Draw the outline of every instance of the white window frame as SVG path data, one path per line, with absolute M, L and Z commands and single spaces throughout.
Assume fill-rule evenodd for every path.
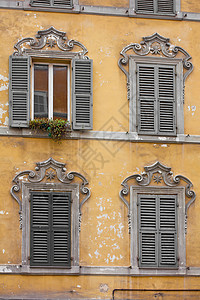
M 45 62 L 40 62 L 34 61 L 32 64 L 32 72 L 31 77 L 32 75 L 31 86 L 31 120 L 35 119 L 34 118 L 34 65 L 38 65 L 39 64 L 44 65 L 48 65 L 48 119 L 53 119 L 53 66 L 57 65 L 60 66 L 66 66 L 67 68 L 67 77 L 68 75 L 67 82 L 67 108 L 68 112 L 67 115 L 67 119 L 70 123 L 71 121 L 71 92 L 70 83 L 71 65 L 68 63 L 65 64 L 61 63 L 51 63 L 44 61 Z

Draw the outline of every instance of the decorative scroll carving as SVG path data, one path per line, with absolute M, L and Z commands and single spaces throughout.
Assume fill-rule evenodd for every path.
M 15 44 L 14 47 L 17 51 L 13 54 L 16 55 L 25 55 L 30 49 L 33 50 L 41 50 L 45 47 L 53 48 L 57 46 L 61 51 L 63 51 L 68 52 L 73 50 L 74 46 L 77 46 L 82 49 L 81 51 L 77 52 L 76 51 L 77 55 L 84 56 L 88 51 L 84 45 L 77 41 L 72 39 L 68 40 L 67 36 L 66 38 L 66 33 L 61 31 L 56 30 L 54 27 L 50 27 L 49 29 L 40 31 L 36 34 L 36 38 L 24 38 Z
M 140 44 L 136 43 L 132 43 L 126 46 L 120 53 L 122 57 L 119 59 L 118 64 L 120 68 L 124 73 L 127 77 L 127 82 L 129 83 L 130 81 L 129 76 L 129 72 L 123 67 L 128 64 L 129 60 L 129 55 L 126 53 L 130 50 L 132 50 L 136 55 L 143 56 L 150 55 L 148 54 L 155 55 L 163 56 L 170 58 L 175 58 L 180 52 L 182 55 L 183 63 L 183 67 L 187 70 L 183 76 L 183 82 L 185 86 L 185 81 L 186 79 L 192 71 L 193 69 L 193 64 L 189 61 L 192 57 L 188 54 L 188 52 L 181 47 L 172 45 L 170 44 L 169 39 L 162 36 L 157 33 L 155 33 L 152 35 L 147 37 L 143 37 L 143 41 L 140 42 Z
M 14 177 L 13 182 L 14 183 L 10 191 L 10 192 L 13 197 L 17 202 L 19 206 L 20 221 L 22 222 L 22 200 L 18 197 L 17 193 L 21 191 L 22 185 L 22 180 L 25 181 L 24 177 L 26 177 L 26 181 L 32 183 L 38 183 L 42 181 L 46 178 L 48 180 L 54 180 L 56 179 L 62 183 L 67 185 L 73 182 L 76 177 L 82 181 L 79 186 L 80 192 L 84 197 L 79 205 L 79 227 L 80 229 L 81 215 L 81 211 L 83 204 L 87 201 L 91 194 L 89 188 L 87 187 L 88 183 L 87 179 L 79 173 L 75 172 L 70 172 L 66 174 L 65 164 L 54 160 L 53 158 L 49 158 L 49 159 L 43 162 L 37 162 L 36 164 L 35 171 L 29 170 L 21 172 Z M 53 168 L 54 172 L 52 170 L 48 171 L 48 170 Z
M 186 182 L 185 190 L 185 194 L 188 199 L 191 199 L 186 203 L 185 208 L 185 229 L 187 229 L 187 214 L 189 206 L 195 201 L 196 197 L 195 191 L 191 190 L 193 186 L 192 182 L 187 178 L 181 175 L 179 175 L 173 176 L 173 174 L 170 167 L 166 167 L 158 161 L 152 165 L 144 167 L 145 172 L 144 172 L 140 174 L 135 174 L 128 177 L 120 184 L 124 187 L 121 190 L 119 195 L 121 199 L 127 207 L 128 209 L 128 215 L 129 231 L 130 229 L 130 213 L 131 215 L 129 202 L 125 199 L 125 196 L 128 196 L 130 189 L 130 185 L 131 187 L 130 181 L 134 181 L 137 185 L 142 186 L 149 186 L 153 179 L 154 183 L 156 178 L 160 179 L 155 183 L 160 183 L 162 179 L 164 183 L 164 184 L 169 187 L 177 187 L 181 182 L 182 180 L 185 184 Z

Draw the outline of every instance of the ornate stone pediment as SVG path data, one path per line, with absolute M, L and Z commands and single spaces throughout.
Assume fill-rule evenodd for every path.
M 44 50 L 49 51 L 45 49 L 48 48 L 52 49 L 57 47 L 60 50 L 66 52 L 72 51 L 74 49 L 74 45 L 82 49 L 81 50 L 74 53 L 77 53 L 77 55 L 84 56 L 88 51 L 84 45 L 79 42 L 72 39 L 68 40 L 66 33 L 58 30 L 56 30 L 53 26 L 46 30 L 38 31 L 35 38 L 30 37 L 26 38 L 24 38 L 15 44 L 14 47 L 17 51 L 13 54 L 16 55 L 24 55 L 33 50 L 37 51 Z
M 182 185 L 185 187 L 186 204 L 185 205 L 185 220 L 186 226 L 188 208 L 195 200 L 196 196 L 195 192 L 191 189 L 193 186 L 192 182 L 189 179 L 182 175 L 173 176 L 173 174 L 170 167 L 166 167 L 166 166 L 157 161 L 157 162 L 152 165 L 144 167 L 145 172 L 138 174 L 134 174 L 126 178 L 121 184 L 123 187 L 120 192 L 119 196 L 128 209 L 128 216 L 130 217 L 130 206 L 129 202 L 124 198 L 129 195 L 130 187 L 134 185 L 141 186 L 150 186 L 161 183 L 164 186 L 174 188 Z M 130 218 L 129 219 L 129 225 L 130 223 Z
M 66 186 L 71 183 L 77 178 L 81 180 L 79 183 L 79 190 L 82 197 L 79 206 L 79 221 L 81 218 L 81 209 L 84 203 L 87 201 L 91 194 L 89 188 L 87 187 L 88 183 L 87 179 L 81 174 L 77 172 L 73 172 L 66 173 L 65 164 L 57 161 L 50 157 L 48 160 L 41 162 L 36 163 L 35 171 L 31 170 L 22 171 L 13 178 L 13 185 L 10 192 L 13 197 L 19 205 L 19 212 L 21 222 L 22 206 L 22 195 L 18 196 L 19 193 L 22 193 L 22 182 L 36 183 L 59 182 Z
M 186 50 L 185 50 L 181 47 L 170 44 L 169 39 L 162 36 L 157 33 L 154 33 L 154 34 L 150 36 L 144 37 L 140 44 L 136 43 L 132 43 L 126 46 L 120 53 L 122 57 L 120 58 L 118 63 L 120 68 L 125 74 L 127 76 L 127 80 L 129 83 L 129 72 L 123 67 L 128 64 L 129 60 L 129 56 L 128 51 L 132 51 L 131 55 L 132 54 L 135 54 L 141 56 L 147 56 L 147 55 L 164 57 L 171 58 L 176 58 L 180 53 L 180 56 L 183 61 L 183 67 L 187 70 L 184 75 L 183 78 L 184 83 L 186 79 L 193 69 L 193 64 L 189 61 L 191 57 Z

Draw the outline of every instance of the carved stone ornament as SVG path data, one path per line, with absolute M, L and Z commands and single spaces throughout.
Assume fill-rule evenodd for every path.
M 119 195 L 124 204 L 128 207 L 128 213 L 129 233 L 131 229 L 131 218 L 130 205 L 128 201 L 123 197 L 128 196 L 130 190 L 130 186 L 136 183 L 139 186 L 149 186 L 152 181 L 159 183 L 162 181 L 166 186 L 171 187 L 176 187 L 180 185 L 181 181 L 182 181 L 186 184 L 185 189 L 185 194 L 186 198 L 191 199 L 186 202 L 185 209 L 185 230 L 187 230 L 187 214 L 189 206 L 195 201 L 196 197 L 195 191 L 191 190 L 193 186 L 192 182 L 187 178 L 182 175 L 177 175 L 173 177 L 173 174 L 170 167 L 166 167 L 158 161 L 152 165 L 144 167 L 145 172 L 144 172 L 140 174 L 135 174 L 128 177 L 120 184 L 124 187 L 121 190 Z M 158 177 L 158 180 L 154 180 L 157 179 Z
M 73 171 L 66 174 L 65 164 L 57 161 L 50 157 L 48 160 L 41 162 L 36 163 L 35 171 L 29 170 L 23 171 L 16 175 L 13 179 L 14 184 L 11 189 L 10 192 L 13 197 L 19 205 L 20 223 L 21 228 L 22 216 L 22 200 L 18 197 L 17 193 L 21 192 L 22 186 L 22 180 L 25 182 L 35 183 L 39 183 L 45 179 L 48 180 L 52 180 L 56 179 L 65 185 L 67 185 L 73 182 L 75 178 L 78 178 L 82 181 L 79 185 L 80 194 L 84 196 L 79 205 L 79 228 L 80 230 L 81 216 L 81 211 L 83 204 L 87 201 L 91 194 L 90 189 L 85 185 L 88 185 L 88 181 L 84 176 L 79 173 Z M 26 179 L 23 177 L 26 176 Z
M 88 51 L 84 45 L 77 41 L 72 39 L 68 40 L 66 33 L 58 30 L 56 30 L 53 26 L 49 28 L 50 29 L 40 31 L 36 34 L 36 38 L 34 38 L 30 37 L 21 39 L 21 40 L 14 45 L 14 48 L 18 51 L 14 52 L 14 55 L 25 55 L 31 50 L 44 50 L 44 47 L 53 48 L 57 46 L 61 51 L 63 51 L 68 52 L 73 50 L 74 46 L 78 46 L 82 50 L 75 53 L 80 56 L 85 56 L 85 55 Z
M 129 72 L 123 67 L 128 64 L 129 60 L 129 54 L 126 53 L 130 50 L 131 50 L 137 55 L 142 56 L 151 55 L 163 57 L 164 56 L 168 58 L 175 58 L 178 54 L 182 54 L 183 66 L 187 71 L 184 73 L 183 78 L 183 82 L 185 85 L 185 81 L 189 74 L 192 72 L 193 68 L 193 64 L 189 61 L 192 57 L 181 47 L 172 45 L 170 44 L 169 39 L 162 36 L 157 33 L 155 33 L 152 35 L 147 37 L 143 37 L 143 41 L 140 42 L 140 44 L 136 43 L 132 43 L 126 46 L 120 53 L 122 57 L 119 59 L 118 64 L 120 68 L 124 73 L 127 77 L 128 87 L 129 85 Z

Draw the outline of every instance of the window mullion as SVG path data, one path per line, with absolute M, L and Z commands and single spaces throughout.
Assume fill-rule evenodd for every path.
M 49 104 L 48 109 L 49 119 L 53 119 L 53 64 L 49 64 L 49 72 L 48 89 L 48 102 Z
M 160 0 L 154 0 L 154 13 L 158 13 L 158 1 Z

